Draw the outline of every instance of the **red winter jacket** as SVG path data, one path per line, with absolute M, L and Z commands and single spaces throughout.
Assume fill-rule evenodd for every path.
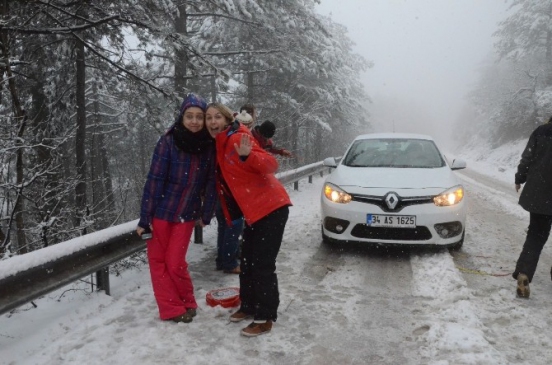
M 217 162 L 224 179 L 238 205 L 242 211 L 247 224 L 251 225 L 275 210 L 282 207 L 292 205 L 289 197 L 284 187 L 276 178 L 274 174 L 278 167 L 278 163 L 272 155 L 261 148 L 252 136 L 252 150 L 245 160 L 238 155 L 233 144 L 240 145 L 241 137 L 244 133 L 251 135 L 249 129 L 236 122 L 216 136 Z

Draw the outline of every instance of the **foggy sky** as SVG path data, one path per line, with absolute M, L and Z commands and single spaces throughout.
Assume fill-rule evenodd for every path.
M 453 135 L 452 126 L 456 122 L 466 95 L 476 81 L 478 67 L 491 57 L 495 40 L 491 35 L 497 28 L 497 23 L 507 17 L 508 4 L 503 0 L 323 0 L 317 8 L 321 14 L 328 15 L 336 22 L 346 26 L 350 37 L 356 44 L 354 51 L 375 63 L 362 77 L 365 89 L 374 102 L 368 106 L 376 132 L 416 132 L 433 135 L 442 145 L 449 144 L 449 138 Z

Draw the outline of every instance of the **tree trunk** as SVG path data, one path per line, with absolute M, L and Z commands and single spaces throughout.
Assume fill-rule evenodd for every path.
M 552 84 L 552 31 L 549 30 L 547 33 L 546 46 L 546 71 L 545 69 L 546 75 L 546 86 L 551 86 Z
M 552 31 L 549 29 L 546 34 L 546 49 L 545 62 L 546 68 L 545 72 L 546 72 L 545 78 L 547 87 L 552 85 Z M 549 22 L 552 21 L 552 2 L 550 2 L 549 7 L 548 14 Z
M 95 95 L 94 100 L 95 126 L 94 131 L 95 135 L 94 156 L 94 161 L 96 174 L 92 176 L 98 184 L 97 192 L 102 195 L 97 195 L 97 202 L 94 203 L 95 209 L 100 215 L 98 219 L 100 229 L 106 228 L 111 223 L 112 219 L 111 214 L 115 208 L 115 204 L 112 183 L 112 178 L 109 169 L 109 163 L 102 119 L 100 115 L 101 110 L 98 98 L 100 97 L 97 91 L 97 85 L 94 83 L 93 91 Z
M 35 145 L 36 156 L 33 161 L 34 166 L 39 166 L 43 170 L 49 169 L 47 173 L 37 182 L 40 196 L 37 196 L 39 210 L 37 213 L 43 223 L 46 223 L 51 217 L 57 215 L 60 207 L 56 207 L 56 201 L 55 196 L 60 180 L 60 174 L 58 170 L 50 169 L 54 165 L 52 161 L 54 157 L 49 147 L 53 136 L 50 127 L 50 111 L 45 93 L 45 81 L 43 77 L 45 71 L 41 63 L 37 63 L 33 77 L 36 81 L 31 89 L 32 101 L 31 119 L 33 144 Z M 49 226 L 45 224 L 42 227 L 41 237 L 42 247 L 48 247 L 48 240 Z M 44 53 L 38 53 L 38 58 L 44 57 Z
M 18 192 L 18 198 L 15 207 L 15 216 L 17 231 L 17 247 L 19 253 L 27 253 L 28 251 L 24 229 L 25 228 L 23 215 L 24 203 L 22 196 L 23 192 L 24 169 L 22 139 L 26 124 L 25 115 L 17 118 L 19 122 L 18 140 L 15 145 L 19 147 L 17 150 L 16 165 L 16 181 Z
M 12 105 L 17 128 L 17 140 L 15 144 L 17 148 L 16 153 L 16 178 L 17 194 L 16 203 L 14 208 L 17 231 L 17 245 L 14 245 L 14 251 L 21 253 L 27 252 L 26 239 L 24 228 L 23 210 L 24 208 L 23 200 L 21 196 L 23 188 L 24 168 L 22 140 L 26 125 L 25 113 L 22 107 L 14 77 L 11 69 L 8 45 L 9 45 L 8 32 L 2 31 L 0 35 L 0 44 L 6 77 L 8 81 L 8 87 L 12 100 Z M 2 18 L 6 17 L 9 12 L 7 2 L 2 2 L 0 9 Z
M 86 194 L 86 130 L 86 116 L 85 83 L 86 79 L 85 56 L 85 49 L 84 44 L 80 41 L 76 39 L 76 102 L 77 114 L 76 112 L 77 123 L 75 143 L 76 167 L 77 177 L 78 181 L 75 190 L 75 202 L 76 208 L 75 225 L 80 226 L 85 213 L 87 201 Z
M 95 217 L 94 221 L 96 229 L 101 229 L 102 223 L 102 216 L 105 206 L 105 193 L 103 190 L 103 185 L 100 174 L 101 168 L 101 164 L 98 138 L 101 133 L 99 126 L 100 122 L 98 96 L 96 81 L 93 81 L 92 89 L 93 107 L 93 116 L 91 120 L 93 124 L 92 133 L 90 140 L 90 152 L 89 156 L 90 172 L 89 181 L 91 185 L 91 203 Z
M 322 158 L 322 154 L 321 150 L 322 144 L 322 127 L 316 125 L 315 140 L 313 144 L 314 161 L 320 161 Z
M 103 186 L 103 190 L 105 193 L 106 217 L 105 221 L 106 223 L 106 227 L 111 223 L 112 219 L 112 214 L 115 210 L 115 200 L 114 196 L 113 187 L 112 177 L 110 172 L 109 163 L 108 153 L 105 141 L 105 137 L 103 133 L 103 128 L 101 128 L 102 132 L 99 136 L 98 140 L 101 163 L 101 175 Z
M 299 116 L 295 113 L 292 118 L 291 125 L 291 149 L 293 153 L 297 153 L 298 149 L 299 131 Z M 294 165 L 297 166 L 298 164 L 296 159 L 294 159 Z
M 40 64 L 38 64 L 36 72 L 34 75 L 36 82 L 31 89 L 32 101 L 32 109 L 30 114 L 34 143 L 37 147 L 35 148 L 36 154 L 36 161 L 39 166 L 50 164 L 51 156 L 50 148 L 47 147 L 50 137 L 48 129 L 48 122 L 49 112 L 47 100 L 44 91 L 45 86 L 42 77 L 44 75 L 44 71 Z
M 247 87 L 247 102 L 250 103 L 254 103 L 254 75 L 252 71 L 253 71 L 253 64 L 250 57 L 250 61 L 248 63 L 249 72 L 248 72 L 246 77 L 247 77 L 246 83 Z
M 186 93 L 186 81 L 188 57 L 186 50 L 180 46 L 175 46 L 175 81 L 174 85 L 176 93 L 182 96 Z M 186 38 L 188 34 L 187 29 L 187 21 L 186 2 L 184 2 L 178 6 L 179 15 L 175 19 L 175 30 L 182 38 Z
M 217 95 L 216 76 L 216 71 L 211 78 L 210 82 L 211 96 L 211 102 L 216 102 L 217 100 Z

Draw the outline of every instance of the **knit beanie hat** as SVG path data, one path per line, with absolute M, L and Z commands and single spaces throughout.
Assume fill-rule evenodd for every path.
M 276 128 L 274 124 L 274 123 L 268 120 L 264 122 L 259 126 L 259 131 L 262 136 L 266 138 L 271 138 L 274 136 Z
M 188 94 L 187 94 L 182 103 L 180 109 L 180 114 L 184 114 L 185 110 L 191 107 L 198 107 L 204 111 L 206 110 L 207 106 L 207 104 L 205 100 L 196 94 L 190 93 Z
M 253 119 L 251 115 L 244 110 L 243 110 L 236 116 L 236 120 L 237 120 L 242 124 L 246 126 L 249 126 L 253 121 Z

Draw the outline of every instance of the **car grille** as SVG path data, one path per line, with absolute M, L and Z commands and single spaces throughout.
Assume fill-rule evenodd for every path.
M 415 228 L 398 228 L 376 227 L 371 227 L 365 224 L 358 224 L 351 230 L 351 235 L 358 238 L 389 240 L 408 240 L 415 241 L 428 240 L 432 238 L 432 235 L 428 228 L 424 226 L 418 226 Z
M 387 205 L 384 200 L 385 196 L 375 196 L 365 195 L 351 194 L 352 200 L 353 201 L 371 204 L 375 205 L 379 207 L 385 212 L 397 212 L 401 211 L 404 207 L 414 205 L 433 203 L 433 196 L 402 197 L 398 197 L 399 201 L 394 209 L 390 209 Z

